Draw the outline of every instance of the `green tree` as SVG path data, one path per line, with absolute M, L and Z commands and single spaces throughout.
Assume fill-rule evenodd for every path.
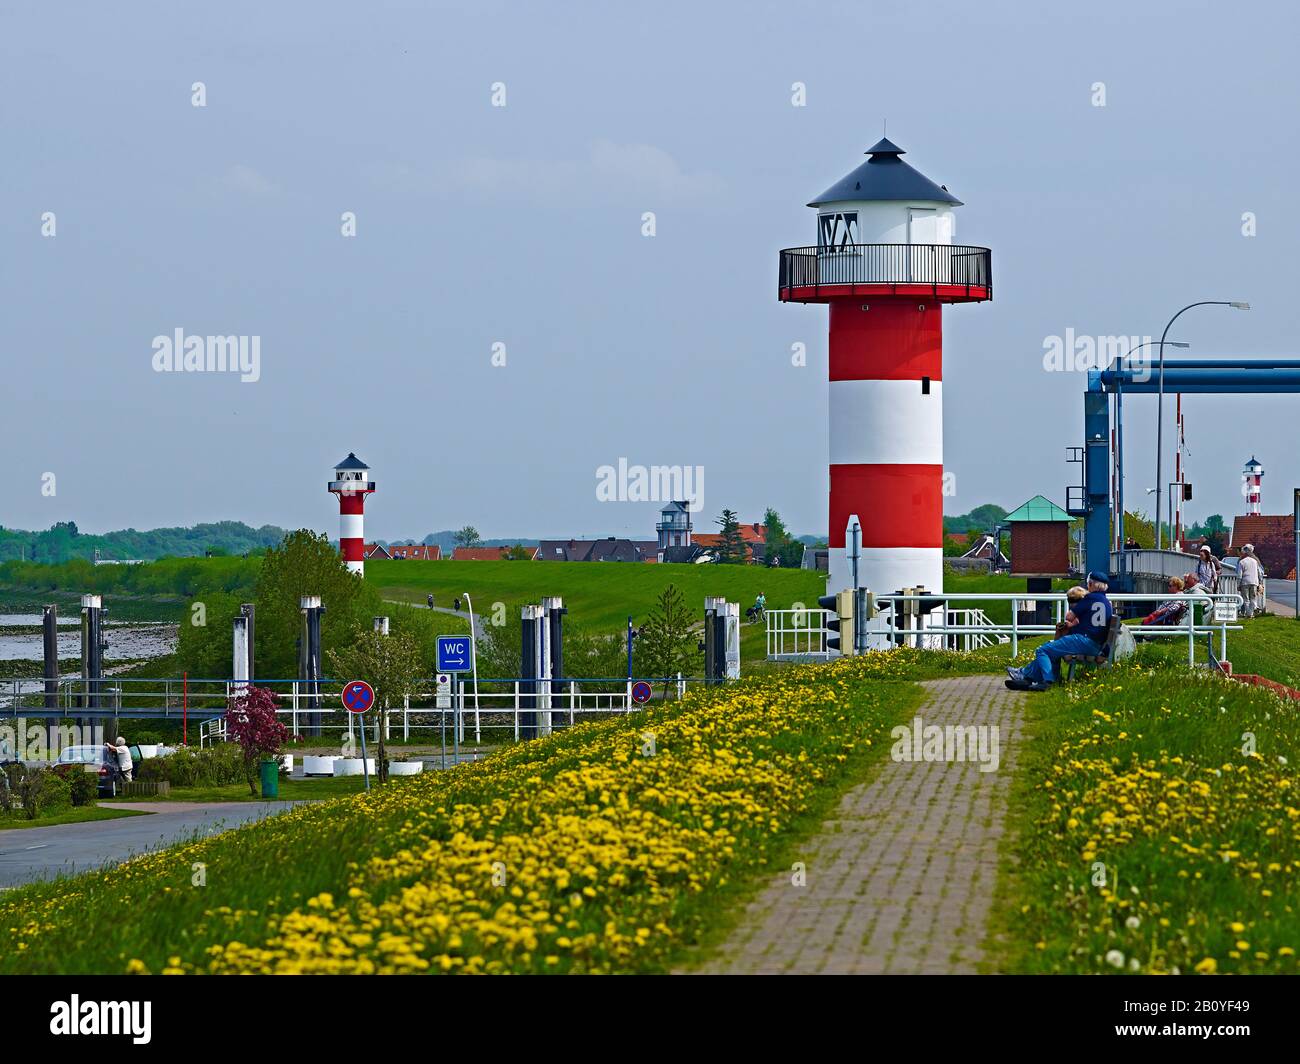
M 777 511 L 769 506 L 764 513 L 765 545 L 766 565 L 771 566 L 778 565 L 783 568 L 798 567 L 801 563 L 803 552 L 803 544 L 793 539 Z
M 662 591 L 641 635 L 636 640 L 634 649 L 639 669 L 645 675 L 667 677 L 680 672 L 690 675 L 699 663 L 698 638 L 694 630 L 697 619 L 689 610 L 682 594 L 672 583 Z
M 374 629 L 357 625 L 344 645 L 328 651 L 326 655 L 332 672 L 343 684 L 359 679 L 369 683 L 375 692 L 376 705 L 375 710 L 378 748 L 376 756 L 377 776 L 381 784 L 389 780 L 384 736 L 387 712 L 402 704 L 406 697 L 416 692 L 420 681 L 425 675 L 419 644 L 413 634 L 398 630 L 385 635 Z
M 455 533 L 454 539 L 456 546 L 468 548 L 473 548 L 481 545 L 481 538 L 477 529 L 473 526 L 467 525 Z
M 718 562 L 724 564 L 742 564 L 745 560 L 745 546 L 741 535 L 737 514 L 729 509 L 725 509 L 716 521 L 721 528 L 721 542 L 718 552 Z

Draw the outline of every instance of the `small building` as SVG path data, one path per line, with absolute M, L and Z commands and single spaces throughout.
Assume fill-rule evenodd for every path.
M 605 561 L 624 562 L 644 562 L 648 557 L 637 543 L 628 539 L 614 537 L 592 540 L 542 540 L 538 549 L 538 559 L 546 561 L 595 562 Z M 655 560 L 658 552 L 648 555 L 649 560 Z
M 535 547 L 509 546 L 496 546 L 492 547 L 457 547 L 453 549 L 452 560 L 461 561 L 480 561 L 511 560 L 512 552 L 522 550 L 525 556 L 523 560 L 537 560 L 539 556 L 539 548 Z
M 660 512 L 660 519 L 656 526 L 657 539 L 656 552 L 669 547 L 690 546 L 692 542 L 692 522 L 687 500 L 670 501 Z
M 388 550 L 389 558 L 405 560 L 441 560 L 441 549 L 439 545 L 406 544 L 402 545 L 389 545 Z
M 1068 577 L 1070 568 L 1069 529 L 1073 519 L 1067 512 L 1041 495 L 1037 495 L 1014 510 L 1004 518 L 1004 523 L 1011 527 L 1011 575 L 1032 578 Z
M 392 555 L 384 544 L 378 543 L 365 544 L 364 555 L 364 560 L 391 560 Z

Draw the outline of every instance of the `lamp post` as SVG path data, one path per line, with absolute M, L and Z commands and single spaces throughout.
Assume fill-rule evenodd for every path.
M 1123 442 L 1122 419 L 1122 377 L 1117 383 L 1115 400 L 1116 422 L 1116 470 L 1117 492 L 1117 537 L 1122 547 L 1124 541 Z M 1123 370 L 1131 354 L 1144 347 L 1154 345 L 1157 341 L 1147 340 L 1130 348 L 1120 360 L 1120 369 Z M 1183 349 L 1191 348 L 1189 342 L 1167 341 L 1167 346 Z
M 1163 411 L 1164 354 L 1167 334 L 1173 323 L 1186 311 L 1195 307 L 1205 305 L 1220 305 L 1242 310 L 1250 310 L 1250 303 L 1242 301 L 1198 301 L 1184 307 L 1175 314 L 1166 325 L 1160 341 L 1158 391 L 1156 458 L 1156 485 L 1162 484 L 1162 445 Z M 1162 548 L 1161 506 L 1162 498 L 1157 490 L 1156 497 L 1156 515 L 1155 526 L 1157 551 Z

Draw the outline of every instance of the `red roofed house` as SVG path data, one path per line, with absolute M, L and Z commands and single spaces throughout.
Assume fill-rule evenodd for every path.
M 1256 515 L 1240 515 L 1234 518 L 1230 543 L 1230 554 L 1239 555 L 1242 545 L 1251 543 L 1267 575 L 1279 578 L 1285 578 L 1295 563 L 1294 515 Z
M 388 548 L 389 556 L 395 559 L 422 560 L 441 560 L 441 547 L 437 545 L 392 545 Z
M 539 548 L 535 547 L 527 547 L 513 548 L 504 546 L 471 548 L 467 547 L 457 547 L 453 549 L 452 560 L 509 560 L 509 556 L 512 550 L 519 549 L 525 552 L 526 560 L 537 560 Z

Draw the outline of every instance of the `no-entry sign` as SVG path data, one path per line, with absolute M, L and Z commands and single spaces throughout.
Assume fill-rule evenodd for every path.
M 375 692 L 369 683 L 359 680 L 350 682 L 343 688 L 343 702 L 346 709 L 350 712 L 359 714 L 364 713 L 373 707 L 375 700 Z

